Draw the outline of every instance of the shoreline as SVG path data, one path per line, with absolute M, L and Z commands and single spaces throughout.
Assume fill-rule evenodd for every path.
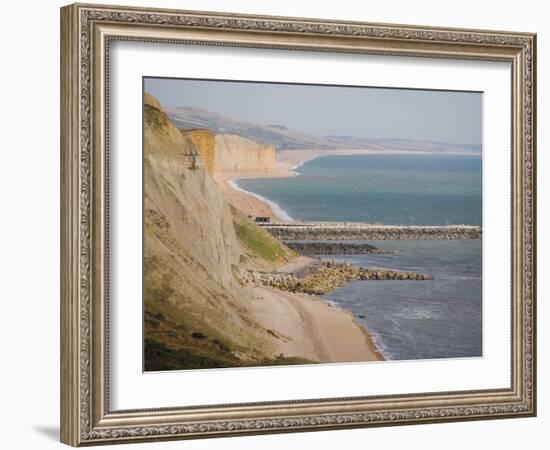
M 260 309 L 255 307 L 255 315 L 265 326 L 279 330 L 278 334 L 303 342 L 291 344 L 278 342 L 281 353 L 300 352 L 311 358 L 313 352 L 324 356 L 320 362 L 332 362 L 381 361 L 388 360 L 377 342 L 378 338 L 370 333 L 367 326 L 358 319 L 353 313 L 334 301 L 315 295 L 294 292 L 265 284 L 258 279 L 253 279 L 251 285 L 257 299 L 261 298 Z M 309 273 L 312 267 L 316 273 L 319 269 L 321 260 L 307 256 L 299 256 L 298 258 L 274 271 L 272 275 L 290 275 L 301 279 Z M 326 361 L 327 353 L 332 356 Z M 362 333 L 357 335 L 357 329 Z
M 277 153 L 276 160 L 276 165 L 274 169 L 269 171 L 261 170 L 235 171 L 227 171 L 214 173 L 213 177 L 228 202 L 233 206 L 248 216 L 255 217 L 269 217 L 271 221 L 293 222 L 292 217 L 282 208 L 274 202 L 260 195 L 242 188 L 237 183 L 239 179 L 262 178 L 286 178 L 300 175 L 295 170 L 307 162 L 319 157 L 323 156 L 322 152 L 326 152 L 325 156 L 330 156 L 335 154 L 329 150 L 284 150 Z
M 268 217 L 273 221 L 292 222 L 293 220 L 290 215 L 276 203 L 258 194 L 245 190 L 238 185 L 238 180 L 254 178 L 287 178 L 300 175 L 295 170 L 311 160 L 324 156 L 381 154 L 380 150 L 359 149 L 355 150 L 341 149 L 327 150 L 306 149 L 302 150 L 283 150 L 276 153 L 276 165 L 274 169 L 269 171 L 261 170 L 235 171 L 227 171 L 214 173 L 213 177 L 227 200 L 233 206 L 247 215 L 253 217 Z M 397 151 L 392 153 L 398 154 L 406 152 Z M 426 152 L 413 152 L 417 154 Z
M 239 179 L 237 178 L 226 180 L 227 185 L 234 190 L 248 196 L 253 197 L 266 206 L 277 219 L 283 222 L 294 222 L 294 219 L 283 209 L 276 203 L 264 197 L 259 194 L 246 190 L 240 187 L 236 182 Z
M 319 297 L 290 293 L 262 286 L 254 286 L 256 300 L 252 306 L 253 316 L 266 328 L 273 331 L 274 337 L 272 341 L 277 353 L 304 358 L 319 363 L 339 363 L 383 361 L 387 359 L 376 345 L 373 337 L 363 325 L 359 323 L 351 312 L 340 307 L 339 305 L 335 306 Z

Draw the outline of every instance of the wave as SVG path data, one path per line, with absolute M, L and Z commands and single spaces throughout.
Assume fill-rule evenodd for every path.
M 252 196 L 265 203 L 268 205 L 278 219 L 282 221 L 293 221 L 294 219 L 282 208 L 276 203 L 260 195 L 242 188 L 237 184 L 237 179 L 232 179 L 227 181 L 227 184 L 232 188 Z
M 369 335 L 374 345 L 377 349 L 379 353 L 383 356 L 385 361 L 392 361 L 394 358 L 388 347 L 384 343 L 380 335 L 372 331 L 365 326 Z
M 383 357 L 387 361 L 392 361 L 394 358 L 392 353 L 390 349 L 385 344 L 381 336 L 377 333 L 371 330 L 367 325 L 365 320 L 357 318 L 355 314 L 351 311 L 344 308 L 340 302 L 332 301 L 337 304 L 338 304 L 340 308 L 345 310 L 349 312 L 353 315 L 356 322 L 360 326 L 364 328 L 369 336 L 372 342 L 378 351 Z
M 306 163 L 324 155 L 317 155 L 303 160 L 299 162 L 295 165 L 289 168 L 289 170 L 294 171 L 302 166 Z

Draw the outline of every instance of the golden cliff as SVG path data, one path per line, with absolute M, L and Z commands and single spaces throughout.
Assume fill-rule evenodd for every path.
M 270 171 L 274 169 L 275 165 L 275 151 L 274 147 L 266 146 L 260 144 L 250 139 L 241 136 L 230 134 L 220 134 L 207 129 L 192 129 L 190 130 L 181 130 L 182 135 L 192 141 L 201 155 L 209 174 L 231 171 Z
M 174 126 L 153 97 L 146 95 L 144 109 L 144 298 L 145 320 L 145 370 L 161 370 L 242 365 L 275 357 L 271 342 L 273 338 L 249 311 L 254 294 L 241 281 L 242 271 L 256 260 L 253 249 L 246 246 L 246 233 L 254 233 L 255 243 L 259 238 L 276 245 L 276 240 L 263 232 L 231 210 L 213 179 L 206 171 L 202 159 L 191 140 L 183 136 Z M 284 258 L 293 252 L 279 245 L 277 258 Z

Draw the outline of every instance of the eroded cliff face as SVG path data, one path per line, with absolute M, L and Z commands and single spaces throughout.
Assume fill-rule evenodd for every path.
M 269 171 L 273 169 L 275 165 L 275 148 L 262 145 L 252 140 L 241 136 L 229 134 L 219 134 L 207 129 L 192 129 L 190 130 L 180 130 L 183 136 L 191 140 L 201 155 L 209 174 L 231 171 Z
M 206 129 L 195 129 L 191 130 L 181 130 L 182 135 L 186 138 L 190 139 L 201 156 L 207 171 L 211 176 L 214 172 L 215 154 L 215 134 L 213 131 Z
M 217 134 L 215 138 L 215 148 L 214 171 L 240 171 L 255 170 L 268 171 L 273 169 L 275 165 L 275 148 L 262 145 L 254 141 L 240 136 L 228 134 Z
M 265 330 L 246 312 L 252 296 L 240 282 L 239 265 L 246 255 L 237 238 L 232 213 L 214 181 L 207 173 L 199 153 L 190 139 L 184 137 L 174 126 L 154 99 L 145 97 L 144 112 L 144 284 L 146 357 L 145 366 L 150 370 L 180 368 L 183 363 L 195 368 L 234 365 L 235 361 L 261 359 L 270 356 Z M 179 367 L 167 367 L 167 352 L 178 355 Z

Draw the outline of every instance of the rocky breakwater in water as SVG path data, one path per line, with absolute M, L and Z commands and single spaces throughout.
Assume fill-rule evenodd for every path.
M 285 241 L 284 244 L 288 247 L 297 252 L 304 255 L 342 255 L 346 254 L 350 255 L 363 254 L 374 254 L 385 253 L 384 251 L 370 244 L 364 243 L 333 242 L 319 241 L 303 242 Z
M 358 280 L 429 280 L 433 279 L 432 275 L 408 271 L 402 271 L 379 268 L 362 268 L 343 263 L 325 262 L 319 268 L 316 272 L 299 279 L 295 274 L 267 272 L 248 272 L 242 276 L 245 283 L 253 283 L 275 288 L 286 291 L 297 293 L 303 293 L 315 295 L 323 295 L 347 284 L 348 282 Z
M 376 225 L 361 223 L 327 222 L 294 222 L 292 223 L 275 223 L 264 225 L 263 228 L 279 239 L 286 241 L 307 240 L 326 241 L 337 240 L 341 241 L 350 240 L 388 240 L 392 239 L 403 240 L 426 240 L 477 239 L 482 237 L 481 227 L 469 225 L 425 226 L 408 226 Z

